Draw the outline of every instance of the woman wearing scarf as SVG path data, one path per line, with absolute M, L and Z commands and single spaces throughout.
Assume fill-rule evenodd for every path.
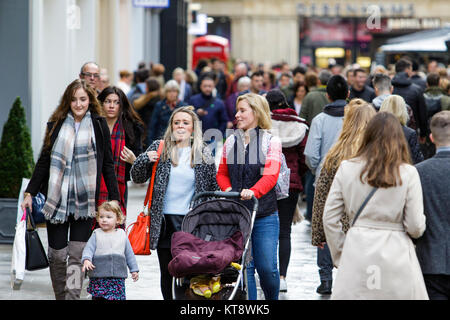
M 53 288 L 56 300 L 79 299 L 84 277 L 81 262 L 82 251 L 91 234 L 92 221 L 96 214 L 96 203 L 99 196 L 102 174 L 111 200 L 120 200 L 111 149 L 110 133 L 100 105 L 92 88 L 83 80 L 77 79 L 67 87 L 57 108 L 50 117 L 43 146 L 33 174 L 25 192 L 22 208 L 32 207 L 32 197 L 41 192 L 47 197 L 42 211 L 46 219 L 48 239 L 48 255 Z
M 137 155 L 143 153 L 142 144 L 142 135 L 144 128 L 144 124 L 135 110 L 133 109 L 123 91 L 117 87 L 110 86 L 104 89 L 98 97 L 99 102 L 102 104 L 111 137 L 111 142 L 115 173 L 117 178 L 120 197 L 120 205 L 123 213 L 126 217 L 127 195 L 128 197 L 127 183 L 130 179 L 130 169 Z M 102 178 L 99 197 L 96 205 L 100 206 L 103 202 L 108 201 L 108 191 L 103 175 Z M 125 223 L 121 226 L 125 227 Z

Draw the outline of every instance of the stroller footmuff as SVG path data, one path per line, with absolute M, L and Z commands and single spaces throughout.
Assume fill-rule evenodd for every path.
M 246 264 L 249 260 L 248 252 L 251 233 L 257 208 L 257 201 L 255 197 L 255 211 L 251 214 L 247 208 L 239 202 L 229 199 L 219 199 L 209 200 L 200 204 L 193 209 L 184 217 L 181 230 L 173 234 L 171 244 L 171 252 L 173 258 L 169 264 L 169 272 L 174 278 L 172 290 L 174 299 L 188 300 L 205 298 L 218 300 L 246 298 Z M 232 192 L 224 193 L 220 192 L 202 193 L 197 196 L 240 197 L 240 193 Z
M 170 274 L 175 277 L 184 277 L 193 274 L 216 274 L 220 272 L 233 262 L 239 260 L 242 255 L 244 248 L 243 237 L 241 232 L 237 231 L 229 238 L 219 241 L 207 241 L 186 232 L 180 231 L 173 234 L 172 239 L 172 248 L 171 253 L 173 258 L 168 266 Z

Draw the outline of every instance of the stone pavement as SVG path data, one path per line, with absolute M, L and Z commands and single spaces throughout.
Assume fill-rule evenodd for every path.
M 310 224 L 305 220 L 293 226 L 291 238 L 292 248 L 291 257 L 287 277 L 288 293 L 280 293 L 280 300 L 313 300 L 328 299 L 330 296 L 321 296 L 314 291 L 319 284 L 319 277 L 316 262 L 316 247 L 311 246 L 310 237 Z M 20 290 L 12 290 L 11 285 L 11 261 L 12 245 L 0 244 L 0 300 L 53 300 L 54 298 L 48 269 L 31 272 L 27 271 Z M 137 261 L 140 269 L 139 280 L 135 283 L 129 276 L 126 281 L 126 295 L 129 300 L 162 300 L 159 282 L 159 266 L 156 251 L 149 256 L 137 256 Z M 127 225 L 135 221 L 136 217 L 142 209 L 146 186 L 129 183 L 129 190 Z M 46 250 L 47 250 L 47 236 L 45 228 L 39 228 L 39 234 Z M 88 279 L 84 283 L 81 299 L 91 299 L 86 290 Z M 258 299 L 265 299 L 262 290 L 258 289 Z M 304 204 L 301 209 L 304 210 Z

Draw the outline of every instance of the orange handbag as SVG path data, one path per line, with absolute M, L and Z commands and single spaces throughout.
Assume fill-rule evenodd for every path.
M 151 179 L 149 183 L 146 195 L 144 202 L 144 208 L 142 212 L 138 215 L 136 222 L 129 225 L 127 229 L 127 234 L 129 228 L 133 226 L 130 233 L 129 232 L 128 238 L 134 253 L 137 255 L 150 255 L 150 229 L 151 217 L 149 211 L 151 207 L 151 203 L 154 185 L 155 175 L 157 166 L 163 149 L 164 142 L 165 141 L 161 140 L 157 151 L 158 159 L 153 165 Z M 145 209 L 147 206 L 147 215 Z

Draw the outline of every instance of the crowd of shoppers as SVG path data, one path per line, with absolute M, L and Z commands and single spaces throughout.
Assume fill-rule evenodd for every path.
M 345 67 L 335 66 L 320 70 L 312 66 L 299 65 L 290 70 L 286 63 L 267 68 L 237 60 L 231 73 L 220 59 L 201 60 L 194 71 L 177 68 L 172 72 L 172 79 L 164 79 L 164 66 L 160 64 L 142 65 L 133 73 L 122 69 L 117 86 L 110 86 L 107 71 L 94 62 L 87 62 L 81 67 L 79 78 L 67 86 L 60 103 L 49 119 L 42 149 L 21 207 L 31 207 L 33 196 L 40 192 L 47 196 L 44 207 L 49 243 L 50 276 L 56 299 L 79 299 L 81 287 L 66 283 L 76 267 L 80 285 L 85 272 L 100 268 L 91 275 L 89 290 L 93 298 L 125 299 L 124 282 L 127 263 L 134 280 L 138 280 L 138 267 L 123 231 L 127 205 L 127 182 L 145 183 L 151 178 L 153 165 L 157 162 L 151 208 L 150 247 L 157 251 L 160 268 L 161 290 L 164 299 L 172 299 L 172 279 L 167 267 L 172 258 L 170 238 L 179 229 L 193 196 L 203 191 L 235 191 L 240 193 L 239 202 L 252 211 L 252 196 L 260 201 L 251 237 L 251 259 L 247 266 L 249 299 L 258 299 L 255 275 L 256 271 L 266 300 L 277 300 L 280 292 L 287 292 L 287 273 L 291 251 L 291 225 L 300 200 L 306 201 L 305 218 L 312 223 L 312 245 L 317 246 L 317 263 L 321 280 L 316 292 L 339 299 L 448 299 L 450 295 L 447 246 L 449 194 L 443 179 L 448 176 L 450 141 L 450 110 L 449 83 L 447 73 L 432 71 L 425 76 L 419 72 L 416 61 L 403 56 L 390 71 L 380 65 L 371 72 L 355 65 Z M 117 244 L 120 252 L 109 252 L 118 260 L 122 271 L 111 274 L 103 271 L 112 267 L 96 252 L 113 242 Z M 277 200 L 276 188 L 283 161 L 290 170 L 289 197 Z M 214 163 L 217 142 L 223 143 L 219 166 Z M 333 284 L 333 268 L 338 268 L 336 279 Z M 209 128 L 220 134 L 207 135 Z M 156 153 L 162 143 L 162 154 Z

